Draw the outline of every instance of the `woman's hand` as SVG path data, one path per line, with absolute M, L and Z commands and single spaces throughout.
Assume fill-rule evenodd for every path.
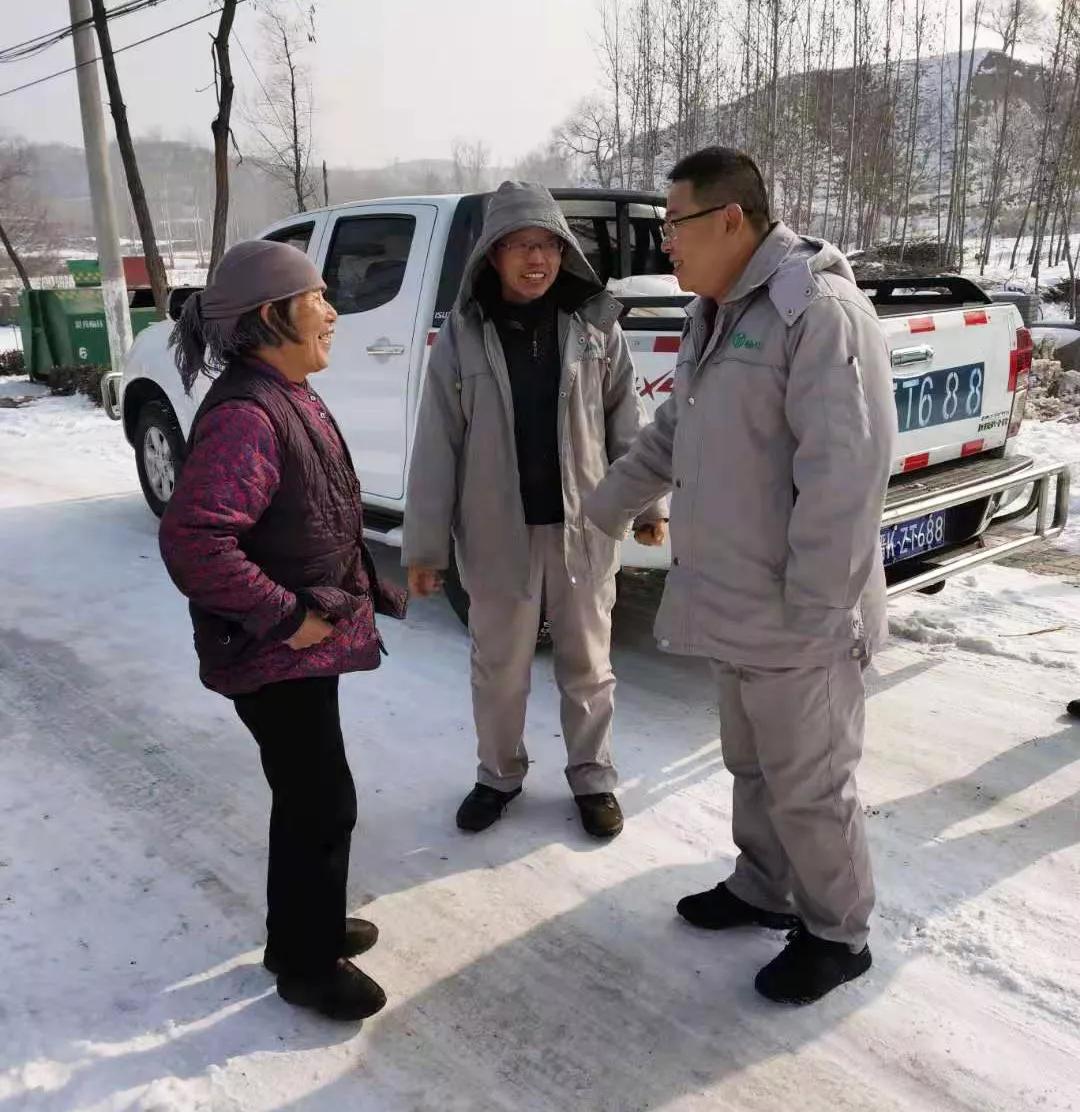
M 308 612 L 301 626 L 293 636 L 286 640 L 286 644 L 292 649 L 296 651 L 302 650 L 320 643 L 332 635 L 335 628 L 321 615 Z

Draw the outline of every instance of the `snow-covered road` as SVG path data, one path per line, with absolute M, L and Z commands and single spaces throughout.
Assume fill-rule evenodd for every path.
M 603 847 L 582 835 L 563 777 L 557 706 L 548 660 L 539 663 L 529 719 L 533 766 L 525 794 L 491 832 L 468 838 L 453 828 L 453 811 L 474 777 L 465 638 L 442 600 L 414 604 L 408 622 L 384 624 L 391 655 L 380 672 L 343 681 L 343 716 L 362 814 L 354 843 L 350 905 L 379 923 L 382 939 L 362 963 L 388 990 L 390 1005 L 361 1029 L 322 1021 L 279 1002 L 260 963 L 267 795 L 253 745 L 226 703 L 197 685 L 186 612 L 157 559 L 155 524 L 136 490 L 132 460 L 118 428 L 81 400 L 43 398 L 0 419 L 0 1109 L 590 1110 L 683 1109 L 1063 1110 L 1080 1107 L 1080 728 L 1061 716 L 1065 700 L 1080 694 L 1080 590 L 1014 569 L 987 568 L 933 598 L 903 598 L 893 610 L 898 636 L 871 674 L 870 729 L 861 778 L 880 888 L 872 973 L 809 1009 L 786 1012 L 755 996 L 752 973 L 782 945 L 780 934 L 702 935 L 675 919 L 675 899 L 720 880 L 730 865 L 730 781 L 723 768 L 707 674 L 700 664 L 658 655 L 648 632 L 659 589 L 654 578 L 634 577 L 617 611 L 618 740 L 627 830 Z

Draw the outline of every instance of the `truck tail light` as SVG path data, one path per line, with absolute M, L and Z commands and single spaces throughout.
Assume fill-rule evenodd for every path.
M 1025 412 L 1034 345 L 1030 331 L 1026 328 L 1021 327 L 1016 330 L 1015 345 L 1010 353 L 1009 391 L 1013 396 L 1013 400 L 1007 436 L 1014 437 L 1019 433 Z

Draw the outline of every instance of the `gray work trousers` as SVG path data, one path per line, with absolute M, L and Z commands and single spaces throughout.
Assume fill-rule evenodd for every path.
M 562 524 L 529 527 L 530 564 L 528 597 L 521 599 L 486 596 L 479 576 L 470 577 L 471 599 L 469 624 L 472 640 L 471 669 L 473 702 L 479 761 L 477 781 L 501 791 L 519 789 L 529 767 L 524 738 L 526 708 L 542 606 L 548 621 L 553 645 L 554 671 L 561 698 L 561 719 L 567 754 L 566 777 L 575 796 L 613 791 L 618 779 L 612 760 L 611 743 L 615 680 L 610 661 L 611 612 L 615 601 L 614 575 L 601 584 L 571 583 L 565 564 Z
M 861 950 L 868 936 L 868 920 L 874 904 L 874 885 L 861 805 L 856 790 L 855 771 L 862 752 L 865 718 L 865 692 L 862 673 L 865 661 L 844 660 L 822 667 L 768 668 L 714 663 L 719 690 L 722 751 L 726 766 L 733 776 L 733 839 L 739 850 L 733 875 L 724 883 L 736 896 L 762 909 L 798 913 L 812 935 Z

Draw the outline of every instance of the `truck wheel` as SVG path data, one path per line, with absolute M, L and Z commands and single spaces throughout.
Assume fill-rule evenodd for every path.
M 451 607 L 463 625 L 468 629 L 470 598 L 460 580 L 454 551 L 451 547 L 449 563 L 443 577 L 443 590 Z M 537 648 L 549 648 L 551 644 L 550 628 L 546 616 L 542 610 L 537 634 Z
M 171 407 L 165 402 L 153 401 L 144 405 L 139 413 L 134 440 L 138 475 L 144 496 L 153 513 L 160 518 L 173 492 L 184 458 L 184 439 Z

